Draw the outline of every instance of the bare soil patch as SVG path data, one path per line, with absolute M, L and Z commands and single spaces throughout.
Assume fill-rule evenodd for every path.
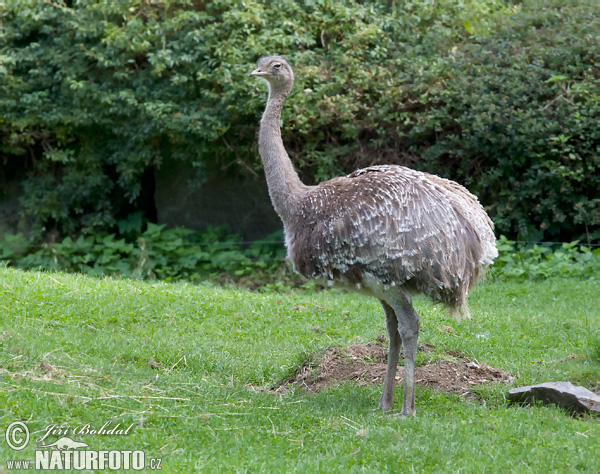
M 315 391 L 347 381 L 354 381 L 360 385 L 371 385 L 382 384 L 384 380 L 387 360 L 387 345 L 379 338 L 377 342 L 329 348 L 315 366 L 315 363 L 305 365 L 294 378 L 276 388 L 277 392 L 284 390 L 290 385 L 299 385 L 311 391 Z M 441 358 L 437 356 L 435 361 L 416 367 L 416 380 L 418 385 L 444 391 L 467 395 L 471 387 L 491 382 L 509 383 L 512 379 L 512 375 L 482 363 L 473 361 L 459 353 L 451 351 L 443 354 Z M 400 364 L 395 375 L 398 384 L 404 380 L 404 369 Z M 432 345 L 419 346 L 419 351 L 426 353 L 436 351 Z

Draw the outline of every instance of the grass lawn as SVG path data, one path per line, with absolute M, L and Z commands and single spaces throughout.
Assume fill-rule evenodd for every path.
M 312 394 L 298 388 L 282 394 L 264 390 L 294 373 L 305 362 L 329 346 L 372 341 L 385 332 L 383 313 L 377 301 L 357 295 L 332 292 L 269 294 L 195 286 L 13 270 L 0 267 L 0 473 L 6 468 L 6 460 L 34 458 L 36 442 L 49 425 L 97 429 L 107 422 L 131 428 L 128 435 L 69 434 L 74 440 L 86 442 L 92 450 L 144 450 L 147 458 L 162 458 L 162 472 L 223 471 L 422 471 L 600 471 L 598 417 L 573 417 L 557 407 L 511 405 L 504 398 L 509 385 L 493 385 L 476 388 L 478 403 L 457 396 L 417 387 L 417 418 L 398 418 L 374 411 L 382 388 L 347 383 Z M 511 386 L 562 380 L 600 391 L 600 280 L 563 279 L 542 281 L 489 281 L 476 289 L 470 297 L 472 320 L 459 323 L 444 315 L 443 309 L 420 299 L 415 306 L 422 316 L 420 341 L 445 350 L 454 350 L 516 376 Z M 23 451 L 10 450 L 3 438 L 6 427 L 13 421 L 26 421 L 32 440 Z M 397 389 L 395 406 L 400 409 L 402 388 Z M 59 434 L 48 436 L 42 444 L 57 441 Z

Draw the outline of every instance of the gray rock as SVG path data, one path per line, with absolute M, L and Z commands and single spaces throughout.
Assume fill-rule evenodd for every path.
M 525 401 L 531 399 L 537 399 L 549 404 L 555 404 L 558 406 L 577 411 L 592 411 L 600 414 L 600 396 L 581 386 L 575 386 L 569 382 L 550 382 L 536 385 L 526 386 L 510 389 L 508 393 L 508 399 L 517 402 Z

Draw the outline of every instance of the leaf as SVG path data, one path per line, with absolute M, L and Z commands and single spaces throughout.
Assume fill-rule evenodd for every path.
M 473 26 L 470 21 L 466 20 L 463 24 L 464 29 L 471 35 L 473 35 L 475 32 Z
M 567 80 L 568 78 L 568 76 L 562 75 L 555 75 L 544 81 L 547 83 L 551 83 L 559 81 Z

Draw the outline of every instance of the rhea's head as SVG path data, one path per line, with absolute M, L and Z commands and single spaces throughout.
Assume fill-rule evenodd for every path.
M 258 77 L 267 81 L 271 89 L 278 90 L 285 89 L 288 93 L 293 84 L 294 78 L 294 74 L 289 64 L 280 56 L 266 56 L 260 58 L 257 65 L 258 67 L 249 74 L 252 76 Z

